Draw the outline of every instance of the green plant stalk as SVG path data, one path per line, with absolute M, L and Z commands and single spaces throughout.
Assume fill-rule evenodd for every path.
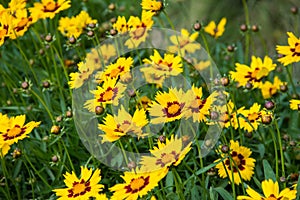
M 36 92 L 33 91 L 35 90 L 30 90 L 33 95 L 37 98 L 44 107 L 50 118 L 53 123 L 54 119 L 54 118 L 52 114 L 49 109 L 45 103 L 41 98 Z
M 275 166 L 276 180 L 278 180 L 278 157 L 277 148 L 278 150 L 275 136 L 275 134 L 272 128 L 270 130 L 274 146 L 275 152 L 274 150 L 275 156 L 275 162 L 276 162 Z
M 5 186 L 7 193 L 7 197 L 8 195 L 9 199 L 12 199 L 10 195 L 10 191 L 9 193 L 10 189 L 8 187 L 8 183 L 7 178 L 8 180 L 9 175 L 7 171 L 7 169 L 5 163 L 4 157 L 2 155 L 2 152 L 0 152 L 1 154 L 1 158 L 2 156 L 1 160 L 2 169 L 5 177 Z
M 290 66 L 285 67 L 286 69 L 289 81 L 292 86 L 292 87 L 294 94 L 297 94 L 297 91 L 295 85 L 293 81 L 292 77 L 291 73 L 292 75 L 292 65 L 288 65 Z
M 176 193 L 179 195 L 180 199 L 185 199 L 184 196 L 182 186 L 182 181 L 178 173 L 174 167 L 172 167 L 172 172 L 174 176 L 175 185 L 176 189 Z
M 62 143 L 63 147 L 64 148 L 68 159 L 71 167 L 74 172 L 75 170 L 75 169 L 70 156 L 68 152 L 68 149 L 65 144 L 63 140 L 64 139 L 60 139 L 61 143 Z
M 282 144 L 280 132 L 278 125 L 277 120 L 275 120 L 275 124 L 278 140 L 280 153 L 281 163 L 282 172 L 282 176 L 285 177 L 285 166 L 284 168 L 285 164 L 284 155 L 283 153 Z M 284 188 L 286 187 L 286 183 L 284 181 Z
M 42 181 L 46 186 L 52 190 L 52 186 L 50 186 L 46 180 L 44 178 L 34 166 L 31 162 L 25 152 L 24 154 L 23 154 L 26 160 L 29 164 L 35 173 Z
M 245 51 L 244 62 L 247 63 L 248 61 L 249 52 L 250 44 L 250 33 L 251 32 L 247 31 L 245 37 Z M 248 27 L 250 24 L 249 13 L 247 4 L 246 0 L 242 0 L 243 6 L 244 11 L 245 15 L 246 26 Z
M 122 153 L 124 157 L 126 165 L 128 165 L 129 161 L 128 163 L 128 160 L 125 150 L 121 141 L 119 139 L 118 142 L 121 148 Z

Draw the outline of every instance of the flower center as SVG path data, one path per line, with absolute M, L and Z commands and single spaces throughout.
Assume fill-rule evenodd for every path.
M 149 180 L 150 178 L 148 175 L 145 179 L 144 176 L 140 176 L 142 177 L 134 178 L 132 179 L 129 185 L 125 186 L 124 190 L 125 189 L 126 189 L 126 193 L 135 193 L 142 190 L 144 188 L 149 184 Z
M 277 198 L 273 195 L 275 194 L 271 194 L 268 198 L 265 199 L 268 200 L 277 200 Z M 281 199 L 280 197 L 279 199 Z
M 296 53 L 300 53 L 300 43 L 297 43 L 295 47 L 295 51 Z
M 133 39 L 137 39 L 136 40 L 140 38 L 145 34 L 146 30 L 146 27 L 143 23 L 141 26 L 137 26 L 137 29 L 132 32 L 134 36 L 133 35 Z
M 161 158 L 157 159 L 155 164 L 157 165 L 161 165 L 159 166 L 163 167 L 168 164 L 169 165 L 173 164 L 175 162 L 179 159 L 179 154 L 174 151 L 173 151 L 169 153 L 168 154 L 164 153 L 161 154 Z
M 172 104 L 168 107 L 167 108 L 167 112 L 172 115 L 175 115 L 180 109 L 180 105 L 178 103 L 174 103 Z
M 57 8 L 57 7 L 56 3 L 52 2 L 48 2 L 46 6 L 44 6 L 44 11 L 47 12 L 52 12 L 56 10 Z
M 18 126 L 16 126 L 14 127 L 7 132 L 7 136 L 11 138 L 13 138 L 19 135 L 22 131 L 22 129 Z
M 111 77 L 114 78 L 118 76 L 120 72 L 121 72 L 119 68 L 115 68 L 117 69 L 113 69 L 110 74 Z
M 260 114 L 258 113 L 251 113 L 253 114 L 249 114 L 247 118 L 248 118 L 249 121 L 253 123 L 255 121 L 259 118 Z
M 83 192 L 85 189 L 85 185 L 81 183 L 77 184 L 73 187 L 74 194 L 75 193 L 77 194 Z
M 228 170 L 233 170 L 234 173 L 238 172 L 238 170 L 242 170 L 241 171 L 245 169 L 246 161 L 244 158 L 245 157 L 241 154 L 236 152 L 237 151 L 232 151 L 231 156 L 234 162 L 235 163 L 231 163 L 232 167 L 232 169 L 230 165 L 230 161 L 228 158 L 225 162 L 226 167 L 227 165 Z

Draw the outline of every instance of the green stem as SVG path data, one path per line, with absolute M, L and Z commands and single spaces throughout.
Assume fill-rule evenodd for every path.
M 71 167 L 73 172 L 74 170 L 75 172 L 74 164 L 73 166 L 72 160 L 68 152 L 68 149 L 65 144 L 63 140 L 61 139 L 60 138 L 61 144 L 62 142 L 63 148 L 64 148 L 68 159 Z
M 2 168 L 5 178 L 4 176 L 5 180 L 5 186 L 7 193 L 7 197 L 8 195 L 9 199 L 12 199 L 10 195 L 10 190 L 8 186 L 8 180 L 7 182 L 9 175 L 10 174 L 8 174 L 4 158 L 2 155 L 2 151 L 0 152 L 1 154 L 1 158 L 2 156 L 1 161 Z
M 291 66 L 289 70 L 289 66 L 286 67 L 286 69 L 288 76 L 289 81 L 292 86 L 292 87 L 294 94 L 297 94 L 297 91 L 295 85 L 293 81 L 292 75 L 290 74 L 292 74 L 291 70 L 292 72 L 292 67 L 294 66 L 290 65 Z
M 244 60 L 245 58 L 244 62 L 247 63 L 248 61 L 249 52 L 250 44 L 250 33 L 251 32 L 247 31 L 245 37 L 246 37 L 245 40 L 245 55 Z M 242 0 L 243 6 L 244 11 L 245 15 L 246 26 L 248 27 L 250 25 L 250 21 L 249 16 L 248 8 L 246 0 Z
M 178 173 L 174 167 L 173 166 L 172 171 L 174 178 L 176 190 L 176 193 L 179 195 L 180 199 L 185 199 L 184 197 L 182 185 L 182 181 Z
M 272 128 L 270 130 L 272 138 L 274 145 L 275 152 L 274 150 L 275 156 L 275 166 L 276 180 L 278 180 L 278 157 L 277 148 L 278 150 L 275 136 L 275 134 Z
M 278 125 L 277 120 L 275 120 L 275 125 L 277 133 L 278 140 L 280 153 L 281 161 L 282 172 L 282 176 L 285 177 L 285 166 L 284 168 L 285 164 L 284 155 L 283 153 L 282 144 L 280 132 Z M 284 183 L 284 188 L 286 187 L 286 183 Z
M 50 118 L 53 123 L 54 119 L 54 118 L 51 112 L 45 103 L 36 92 L 33 91 L 35 90 L 31 90 L 31 92 L 40 102 L 44 107 Z

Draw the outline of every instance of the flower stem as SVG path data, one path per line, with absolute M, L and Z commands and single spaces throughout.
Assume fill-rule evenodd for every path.
M 291 73 L 292 69 L 292 65 L 289 65 L 291 66 L 289 70 L 289 66 L 287 66 L 286 69 L 288 76 L 289 81 L 292 86 L 292 87 L 294 94 L 297 94 L 297 91 L 295 85 L 293 81 L 292 74 L 291 76 L 292 72 Z
M 245 49 L 244 62 L 247 63 L 248 61 L 249 52 L 250 44 L 250 33 L 251 32 L 247 31 L 245 37 Z M 243 6 L 244 11 L 245 15 L 246 26 L 248 27 L 250 25 L 250 21 L 249 16 L 248 8 L 246 0 L 242 0 Z
M 181 199 L 185 199 L 184 196 L 182 186 L 182 182 L 180 177 L 178 173 L 174 167 L 173 166 L 172 171 L 174 178 L 175 183 L 176 191 L 180 198 Z
M 272 130 L 274 129 L 270 129 L 271 134 L 274 145 L 274 150 L 275 148 L 274 154 L 275 152 L 275 162 L 276 162 L 275 166 L 276 180 L 278 180 L 278 157 L 277 148 L 278 150 L 277 145 L 274 131 Z
M 282 176 L 285 177 L 285 166 L 284 168 L 285 162 L 283 153 L 282 144 L 280 132 L 278 125 L 277 120 L 275 120 L 275 125 L 277 133 L 278 140 L 280 153 L 281 164 L 282 172 Z M 284 183 L 284 188 L 286 187 L 286 183 Z

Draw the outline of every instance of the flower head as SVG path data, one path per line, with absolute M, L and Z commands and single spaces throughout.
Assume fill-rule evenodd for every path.
M 107 66 L 106 67 L 106 68 L 102 74 L 102 80 L 115 78 L 117 79 L 120 77 L 122 81 L 123 79 L 126 75 L 126 74 L 130 72 L 130 68 L 133 64 L 134 61 L 133 60 L 131 57 L 126 58 L 124 57 L 119 57 L 116 62 L 111 64 Z
M 293 100 L 290 100 L 290 108 L 293 110 L 300 110 L 300 100 L 295 99 L 291 99 Z
M 181 56 L 183 57 L 185 56 L 185 52 L 192 53 L 201 48 L 201 46 L 200 44 L 195 42 L 195 41 L 198 37 L 199 33 L 198 32 L 194 32 L 194 33 L 190 35 L 190 34 L 186 29 L 182 29 L 181 31 L 181 35 L 178 36 L 176 35 L 171 36 L 170 39 L 173 45 L 168 47 L 168 50 L 173 53 L 177 53 Z
M 89 67 L 85 62 L 82 62 L 78 63 L 78 72 L 70 73 L 70 81 L 68 83 L 71 89 L 80 88 L 90 77 L 93 73 L 94 72 L 94 68 Z
M 102 86 L 98 86 L 96 90 L 91 91 L 92 94 L 94 94 L 94 99 L 87 100 L 84 106 L 86 108 L 91 112 L 95 112 L 95 110 L 97 106 L 101 106 L 105 107 L 108 103 L 109 104 L 117 105 L 119 100 L 123 95 L 124 90 L 125 92 L 126 87 L 125 85 L 118 82 L 117 83 L 117 79 L 107 79 L 103 84 Z
M 139 170 L 128 172 L 124 172 L 124 176 L 121 176 L 125 183 L 120 183 L 114 186 L 109 189 L 110 191 L 114 192 L 112 197 L 110 198 L 113 200 L 121 199 L 136 200 L 140 197 L 141 197 L 145 195 L 150 191 L 157 186 L 158 186 L 158 182 L 167 174 L 168 170 L 167 168 L 162 168 L 162 169 L 154 171 L 148 172 L 146 172 Z
M 151 11 L 152 12 L 156 12 L 160 11 L 163 7 L 163 5 L 162 1 L 156 0 L 142 0 L 141 5 L 143 10 Z
M 212 37 L 217 38 L 223 35 L 223 34 L 225 30 L 226 20 L 227 22 L 226 18 L 222 18 L 217 26 L 214 21 L 211 21 L 204 29 L 205 32 L 209 33 Z
M 236 142 L 232 140 L 230 142 L 230 155 L 232 159 L 228 158 L 217 164 L 216 167 L 218 170 L 219 177 L 226 178 L 228 173 L 230 181 L 233 182 L 238 185 L 241 183 L 241 178 L 247 181 L 249 181 L 254 173 L 255 161 L 255 159 L 249 157 L 252 153 L 250 149 L 246 147 L 242 146 L 241 147 L 237 141 Z M 223 158 L 227 155 L 222 153 L 221 156 Z M 219 159 L 214 162 L 221 160 Z M 233 178 L 232 176 L 233 173 Z
M 48 18 L 52 19 L 58 13 L 69 8 L 71 5 L 70 6 L 71 1 L 69 0 L 58 0 L 57 2 L 53 0 L 41 0 L 41 2 L 36 2 L 33 7 L 29 8 L 29 10 L 33 19 L 33 22 L 35 22 L 40 19 L 44 19 Z
M 273 83 L 272 83 L 268 81 L 265 81 L 267 82 L 261 84 L 259 87 L 260 88 L 264 99 L 266 99 L 270 98 L 276 94 L 280 90 L 280 86 L 285 85 L 283 84 L 287 84 L 283 82 L 277 77 L 279 76 L 275 76 L 274 79 Z
M 251 83 L 253 86 L 253 88 L 257 88 L 260 86 L 261 82 L 264 77 L 268 76 L 269 73 L 275 69 L 276 65 L 277 64 L 273 64 L 271 57 L 265 56 L 263 62 L 262 59 L 258 57 L 252 56 L 251 64 L 250 67 L 246 65 L 238 63 L 236 63 L 236 71 L 230 71 L 230 72 L 232 79 L 239 83 L 240 86 L 244 86 L 248 83 Z
M 144 133 L 143 134 L 142 128 L 146 125 L 148 124 L 146 113 L 144 109 L 137 109 L 132 116 L 125 110 L 123 106 L 122 105 L 118 112 L 118 114 L 113 116 L 109 114 L 104 118 L 104 124 L 99 124 L 98 128 L 103 131 L 104 131 L 105 135 L 100 135 L 102 138 L 102 142 L 113 142 L 117 140 L 122 136 L 128 135 L 140 137 L 144 137 L 148 134 Z
M 18 143 L 19 140 L 23 140 L 24 138 L 29 137 L 28 135 L 34 128 L 39 126 L 40 122 L 38 122 L 32 121 L 26 124 L 25 123 L 26 116 L 25 115 L 21 115 L 14 117 L 9 118 L 5 115 L 0 114 L 0 122 L 1 120 L 0 127 L 0 147 L 1 151 L 0 154 L 3 156 L 7 154 L 10 148 L 10 144 L 11 145 L 15 143 Z
M 277 45 L 276 48 L 279 54 L 283 55 L 283 57 L 279 58 L 278 61 L 282 63 L 285 67 L 286 66 L 292 63 L 299 62 L 300 60 L 300 38 L 298 38 L 291 32 L 287 32 L 288 36 L 289 36 L 288 41 L 289 46 L 283 46 Z
M 167 138 L 165 143 L 163 143 L 158 140 L 157 145 L 157 147 L 154 147 L 153 150 L 150 150 L 152 156 L 142 156 L 140 164 L 142 165 L 141 168 L 142 170 L 147 171 L 152 170 L 156 170 L 173 165 L 175 166 L 179 165 L 186 155 L 191 149 L 191 141 L 188 145 L 184 145 L 183 140 L 182 138 L 174 137 L 174 135 L 172 135 L 170 140 Z
M 105 200 L 107 199 L 105 195 L 106 194 L 99 194 L 99 192 L 103 190 L 104 186 L 102 184 L 98 184 L 101 179 L 100 173 L 100 169 L 96 169 L 93 174 L 92 170 L 85 167 L 81 167 L 81 175 L 79 179 L 73 171 L 72 174 L 68 173 L 68 172 L 64 175 L 65 179 L 64 181 L 67 187 L 68 188 L 56 189 L 52 190 L 61 198 L 57 198 L 60 200 L 72 199 L 75 200 L 88 199 L 93 197 L 100 200 Z
M 188 95 L 186 95 L 181 89 L 179 90 L 170 88 L 168 92 L 158 92 L 155 97 L 156 102 L 155 100 L 150 104 L 148 109 L 149 111 L 150 116 L 154 117 L 156 117 L 151 119 L 151 123 L 156 124 L 174 121 L 183 117 L 184 114 L 186 109 L 186 105 L 188 100 Z
M 274 182 L 273 180 L 269 179 L 270 180 L 266 180 L 262 181 L 262 188 L 264 196 L 258 193 L 249 186 L 247 187 L 246 191 L 249 196 L 238 196 L 237 199 L 240 200 L 281 200 L 279 199 L 286 200 L 291 200 L 296 199 L 296 196 L 297 190 L 293 189 L 286 188 L 280 192 L 279 191 L 279 186 L 277 181 Z

